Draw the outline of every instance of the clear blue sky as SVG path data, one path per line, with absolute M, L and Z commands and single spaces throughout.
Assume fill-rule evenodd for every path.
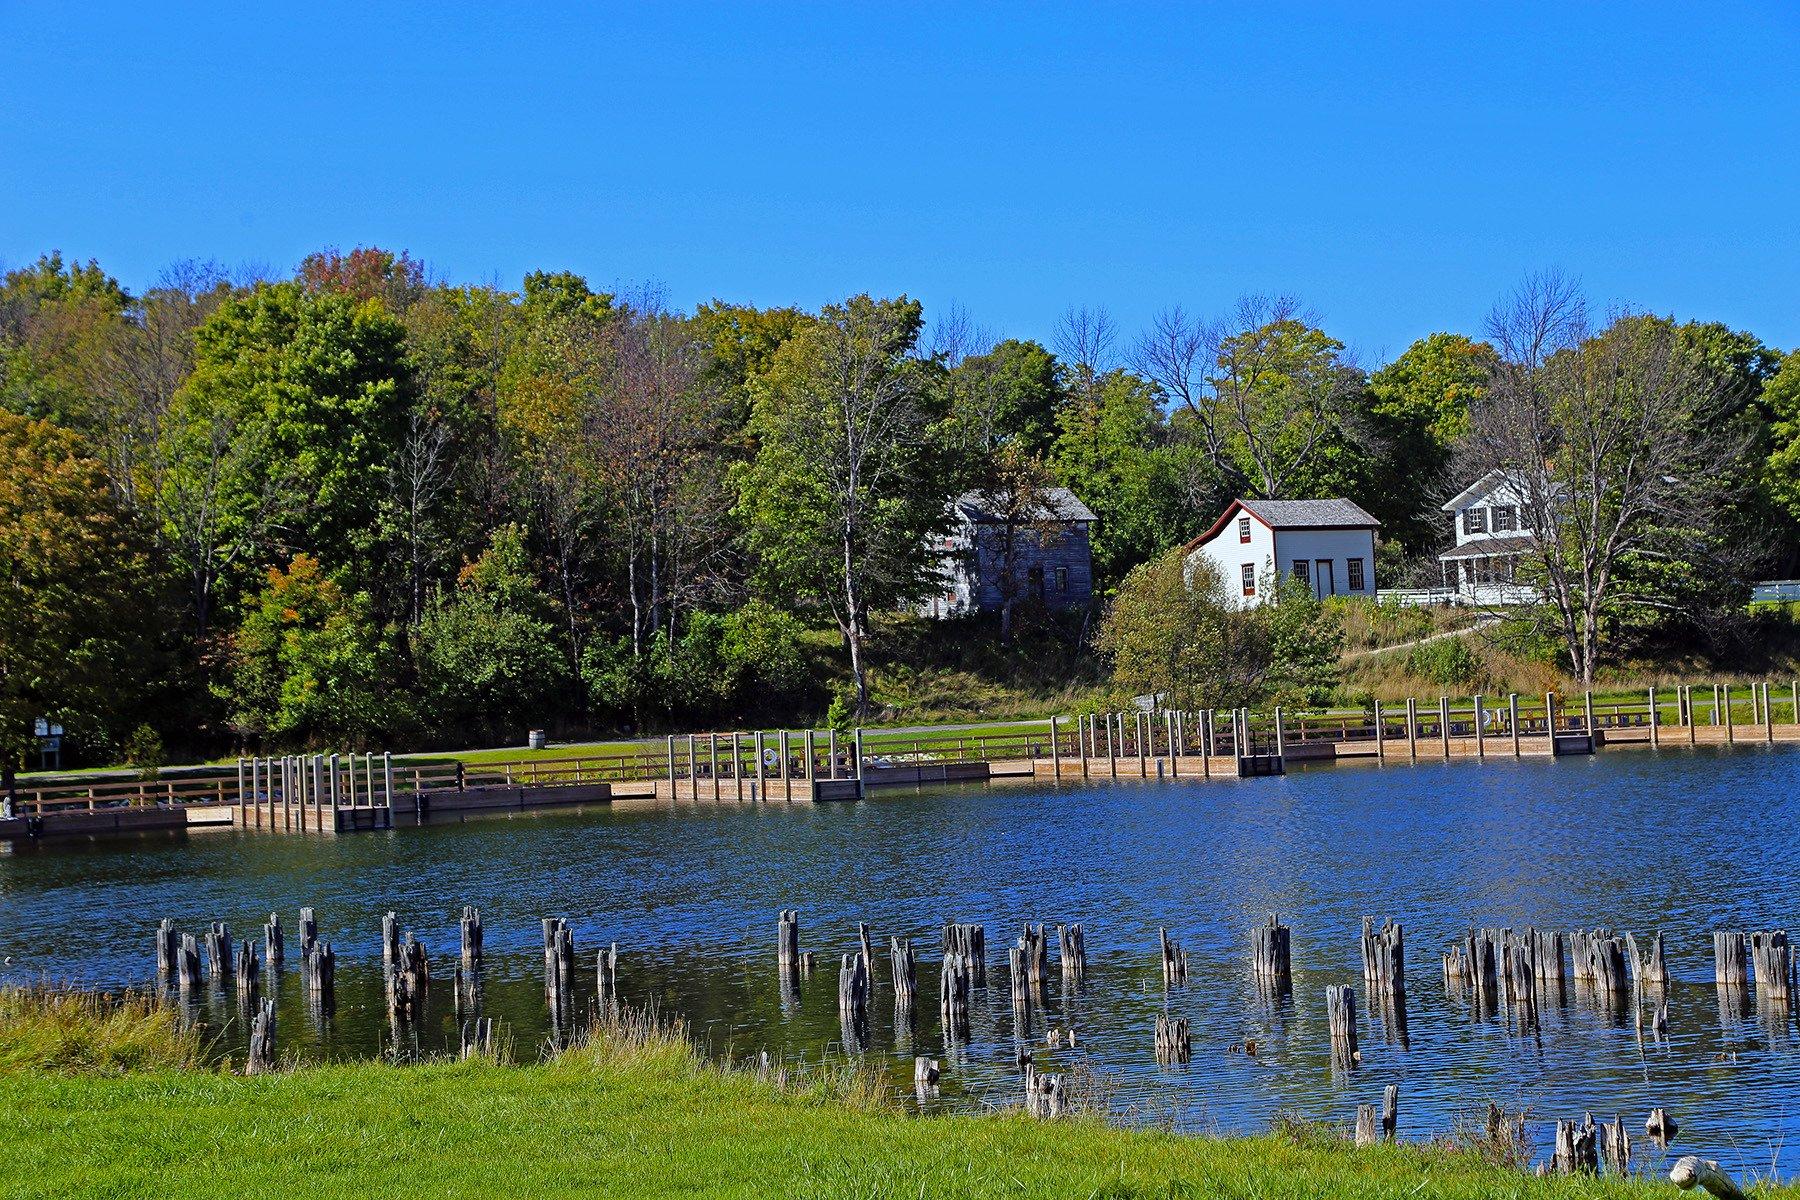
M 1697 4 L 1064 6 L 517 4 L 177 6 L 0 2 L 0 262 L 15 267 L 52 248 L 101 261 L 134 288 L 183 256 L 290 267 L 310 248 L 370 244 L 413 251 L 442 278 L 514 284 L 528 268 L 573 268 L 600 285 L 660 282 L 678 307 L 708 298 L 810 306 L 859 290 L 916 295 L 931 309 L 958 302 L 994 333 L 1044 337 L 1069 304 L 1104 303 L 1129 332 L 1169 301 L 1210 313 L 1249 291 L 1297 293 L 1370 363 L 1437 328 L 1475 330 L 1495 297 L 1529 270 L 1554 265 L 1582 278 L 1593 298 L 1732 323 L 1787 348 L 1800 344 L 1800 4 Z

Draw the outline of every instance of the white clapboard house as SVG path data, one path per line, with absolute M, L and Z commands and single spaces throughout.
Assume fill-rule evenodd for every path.
M 1522 487 L 1503 471 L 1492 470 L 1442 506 L 1453 522 L 1455 544 L 1439 557 L 1444 591 L 1457 603 L 1489 606 L 1532 603 L 1540 598 L 1536 589 L 1519 581 L 1520 559 L 1537 545 Z
M 1233 501 L 1215 523 L 1185 547 L 1188 562 L 1209 561 L 1224 581 L 1229 592 L 1244 608 L 1267 601 L 1274 578 L 1291 576 L 1307 584 L 1319 598 L 1340 595 L 1375 596 L 1375 536 L 1380 522 L 1348 499 L 1290 500 L 1239 499 Z

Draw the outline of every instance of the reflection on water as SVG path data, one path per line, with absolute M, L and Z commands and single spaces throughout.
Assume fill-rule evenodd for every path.
M 1793 750 L 1617 751 L 1588 759 L 1323 768 L 1254 781 L 1009 787 L 892 794 L 854 805 L 679 806 L 504 816 L 329 839 L 215 832 L 25 847 L 0 858 L 0 952 L 13 958 L 3 978 L 116 986 L 153 980 L 158 918 L 199 935 L 216 919 L 256 941 L 275 910 L 290 930 L 287 965 L 260 980 L 277 1005 L 280 1046 L 316 1057 L 364 1056 L 380 1048 L 454 1053 L 474 999 L 453 985 L 464 904 L 480 908 L 485 932 L 478 1001 L 527 1056 L 549 1038 L 542 918 L 566 919 L 576 955 L 564 1011 L 583 1014 L 596 1002 L 596 952 L 616 942 L 618 998 L 685 1017 L 716 1054 L 809 1057 L 845 1052 L 838 966 L 867 921 L 876 955 L 867 1022 L 849 1030 L 861 1053 L 893 1062 L 895 1081 L 911 1083 L 915 1053 L 943 1060 L 941 1105 L 1011 1104 L 1020 1098 L 1020 1033 L 1006 961 L 1025 923 L 1047 923 L 1048 969 L 1027 1002 L 1035 1069 L 1098 1068 L 1120 1113 L 1198 1131 L 1259 1130 L 1280 1110 L 1341 1122 L 1397 1082 L 1403 1135 L 1441 1132 L 1491 1099 L 1542 1118 L 1621 1114 L 1633 1130 L 1659 1105 L 1682 1124 L 1680 1143 L 1744 1168 L 1800 1170 L 1800 1084 L 1793 1014 L 1712 985 L 1711 930 L 1782 928 L 1800 891 Z M 1529 1011 L 1446 987 L 1439 956 L 1479 927 L 1663 932 L 1671 984 L 1643 1003 L 1569 979 L 1535 992 Z M 945 923 L 985 925 L 987 985 L 970 989 L 968 1034 L 946 1042 L 937 998 Z M 391 1023 L 383 983 L 382 915 L 392 910 L 427 952 L 433 978 L 411 1023 Z M 1403 923 L 1407 964 L 1403 1009 L 1363 984 L 1363 916 Z M 306 986 L 292 934 L 300 906 L 312 906 L 337 958 L 333 1005 L 321 1005 Z M 1291 929 L 1292 991 L 1260 988 L 1250 973 L 1251 931 L 1273 912 Z M 1330 984 L 1355 986 L 1360 1062 L 1334 1064 L 1323 995 Z M 201 992 L 197 1005 L 225 1051 L 242 1057 L 248 1025 L 237 991 Z M 777 970 L 778 913 L 797 908 L 801 950 L 815 953 L 810 974 Z M 1159 1067 L 1154 1030 L 1162 1013 L 1189 1021 L 1191 1061 Z M 889 939 L 912 940 L 918 992 L 897 1021 Z M 1054 943 L 1056 922 L 1083 924 L 1085 973 L 1065 986 Z M 1164 989 L 1159 927 L 1185 952 L 1188 982 Z

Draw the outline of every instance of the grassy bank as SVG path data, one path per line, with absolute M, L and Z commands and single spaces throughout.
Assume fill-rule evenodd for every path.
M 841 1068 L 772 1079 L 705 1061 L 678 1028 L 631 1021 L 594 1030 L 581 1046 L 545 1062 L 515 1067 L 488 1061 L 401 1066 L 374 1063 L 298 1069 L 253 1079 L 192 1067 L 182 1034 L 140 1004 L 111 1019 L 102 1005 L 61 1009 L 53 1018 L 18 1000 L 0 1011 L 0 1042 L 44 1025 L 94 1024 L 93 1039 L 112 1045 L 128 1023 L 148 1023 L 138 1042 L 163 1045 L 166 1055 L 134 1063 L 87 1054 L 0 1060 L 0 1105 L 9 1116 L 0 1166 L 0 1194 L 22 1197 L 89 1195 L 408 1195 L 829 1196 L 1619 1197 L 1673 1195 L 1670 1185 L 1587 1179 L 1536 1179 L 1467 1145 L 1395 1145 L 1353 1151 L 1334 1131 L 1302 1126 L 1254 1138 L 1216 1139 L 1117 1129 L 1087 1117 L 1041 1123 L 1016 1114 L 923 1118 L 906 1115 L 869 1073 Z

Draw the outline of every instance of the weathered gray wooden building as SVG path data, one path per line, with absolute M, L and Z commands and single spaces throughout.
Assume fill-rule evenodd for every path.
M 944 617 L 1001 610 L 1009 600 L 1040 603 L 1052 610 L 1075 609 L 1089 604 L 1093 589 L 1089 530 L 1096 516 L 1066 487 L 1043 490 L 1034 504 L 1014 505 L 997 503 L 978 492 L 965 493 L 952 504 L 953 528 L 936 546 L 941 556 L 942 591 L 921 602 L 919 609 L 925 616 Z

